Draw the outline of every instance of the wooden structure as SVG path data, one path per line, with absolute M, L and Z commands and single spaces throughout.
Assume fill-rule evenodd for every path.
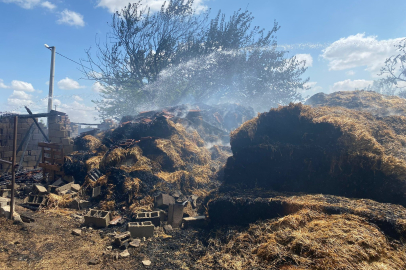
M 41 147 L 42 153 L 42 161 L 39 165 L 39 167 L 43 168 L 43 178 L 46 182 L 46 173 L 48 173 L 48 182 L 55 181 L 59 177 L 63 177 L 64 175 L 63 171 L 64 157 L 63 145 L 55 143 L 39 143 L 38 146 Z

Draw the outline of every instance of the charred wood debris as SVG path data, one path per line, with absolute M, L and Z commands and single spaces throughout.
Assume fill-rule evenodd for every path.
M 112 240 L 110 249 L 123 249 L 118 257 L 128 257 L 127 248 L 140 246 L 140 240 L 145 240 L 159 234 L 167 237 L 182 228 L 201 228 L 207 226 L 205 209 L 201 204 L 205 195 L 220 185 L 222 167 L 232 152 L 229 144 L 230 132 L 255 115 L 253 110 L 236 104 L 213 106 L 199 104 L 194 106 L 184 105 L 153 111 L 143 112 L 136 116 L 123 117 L 117 128 L 105 131 L 96 129 L 83 133 L 75 139 L 75 152 L 64 158 L 63 164 L 59 164 L 63 169 L 63 175 L 54 179 L 50 174 L 43 175 L 43 169 L 21 170 L 16 174 L 16 195 L 21 205 L 32 210 L 68 208 L 80 211 L 72 216 L 81 220 L 82 227 L 72 231 L 73 235 L 80 236 L 82 230 L 88 228 L 100 229 L 101 234 L 110 236 Z M 0 176 L 1 197 L 10 197 L 11 174 L 5 173 Z M 108 158 L 112 152 L 129 151 L 135 149 L 141 150 L 130 159 L 128 152 L 119 160 L 109 162 Z M 180 141 L 166 149 L 156 145 L 169 143 L 174 138 Z M 128 182 L 128 179 L 135 179 L 132 187 Z M 89 165 L 91 159 L 97 160 L 96 164 Z M 180 161 L 178 157 L 190 159 Z M 199 170 L 195 172 L 195 164 Z

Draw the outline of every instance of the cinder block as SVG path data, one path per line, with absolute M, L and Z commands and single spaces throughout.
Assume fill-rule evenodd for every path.
M 7 206 L 9 206 L 11 203 L 11 199 L 2 197 L 0 197 L 0 207 Z
M 38 207 L 45 204 L 47 200 L 45 196 L 41 195 L 30 195 L 24 199 L 24 203 L 32 206 L 36 206 Z
M 71 185 L 72 187 L 73 182 L 66 184 L 57 188 L 56 187 L 56 192 L 60 194 L 61 193 L 68 190 L 71 190 Z
M 92 198 L 98 197 L 101 193 L 101 186 L 98 186 L 92 189 Z
M 84 217 L 85 221 L 85 225 L 93 225 L 100 228 L 106 227 L 108 226 L 111 219 L 111 213 L 108 211 L 96 210 L 92 209 L 94 210 L 90 210 Z
M 33 187 L 34 193 L 37 194 L 43 195 L 44 194 L 48 193 L 48 190 L 43 186 L 38 184 L 34 184 Z
M 141 222 L 151 221 L 154 226 L 160 226 L 161 217 L 160 216 L 161 213 L 158 211 L 154 211 L 152 212 L 147 212 L 137 213 L 136 217 L 136 221 Z
M 183 212 L 184 206 L 181 204 L 171 204 L 170 206 L 169 204 L 168 215 L 168 224 L 172 225 L 173 228 L 178 228 L 181 226 L 183 217 Z
M 155 197 L 155 207 L 158 208 L 168 208 L 170 204 L 175 204 L 175 199 L 171 196 L 167 194 L 160 194 L 159 196 Z
M 131 235 L 132 238 L 153 237 L 154 228 L 155 228 L 151 221 L 147 221 L 145 222 L 129 222 L 127 226 L 127 231 L 129 231 Z
M 125 232 L 116 236 L 114 240 L 114 244 L 119 247 L 123 246 L 123 245 L 131 240 L 131 233 L 128 231 Z

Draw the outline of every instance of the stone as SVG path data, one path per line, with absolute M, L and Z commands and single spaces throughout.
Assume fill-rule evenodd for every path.
M 167 234 L 173 231 L 173 229 L 171 225 L 169 223 L 168 225 L 164 225 L 163 230 L 164 228 L 165 233 Z
M 80 236 L 82 232 L 80 229 L 74 229 L 73 231 L 72 229 L 72 234 L 76 236 Z
M 151 265 L 151 261 L 149 260 L 143 260 L 142 262 L 144 266 L 150 266 Z
M 135 239 L 129 243 L 130 246 L 135 247 L 139 247 L 141 242 L 141 240 L 139 239 Z
M 101 262 L 97 259 L 93 259 L 89 260 L 88 264 L 91 265 L 96 265 L 100 263 Z
M 126 258 L 130 256 L 130 252 L 129 254 L 128 250 L 125 250 L 119 254 L 120 258 Z

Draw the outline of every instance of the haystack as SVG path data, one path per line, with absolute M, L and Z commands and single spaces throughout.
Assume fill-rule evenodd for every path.
M 395 96 L 391 96 L 383 95 L 373 91 L 356 90 L 358 91 L 340 91 L 329 94 L 321 93 L 315 94 L 306 101 L 306 105 L 310 105 L 315 107 L 320 106 L 338 107 L 338 106 L 361 111 L 366 111 L 374 115 L 380 116 L 401 115 L 406 116 L 406 99 Z
M 364 112 L 352 110 L 341 107 L 317 107 L 313 108 L 299 104 L 291 104 L 260 115 L 254 119 L 246 122 L 241 127 L 231 134 L 231 147 L 234 155 L 228 159 L 225 171 L 225 179 L 224 191 L 231 187 L 254 188 L 263 188 L 281 191 L 320 193 L 360 198 L 368 198 L 378 201 L 406 205 L 406 165 L 405 161 L 406 153 L 405 145 L 406 117 L 402 123 L 398 121 L 394 126 L 389 120 Z
M 226 240 L 210 239 L 209 251 L 199 262 L 208 268 L 217 269 L 336 269 L 341 270 L 372 269 L 406 269 L 406 251 L 404 246 L 389 242 L 385 236 L 376 226 L 357 216 L 348 214 L 329 215 L 308 209 L 304 209 L 296 213 L 277 219 L 253 223 L 248 230 L 238 233 L 227 230 Z

